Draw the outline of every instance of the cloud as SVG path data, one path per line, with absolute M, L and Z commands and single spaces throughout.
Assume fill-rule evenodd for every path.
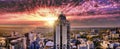
M 80 26 L 78 27 L 82 26 L 80 27 L 84 26 L 88 26 L 86 27 L 93 26 L 104 26 L 108 27 L 106 26 L 116 27 L 120 27 L 120 22 L 119 24 L 120 19 L 120 15 L 118 16 L 110 16 L 112 17 L 105 15 L 108 17 L 102 17 L 102 15 L 100 19 L 99 17 L 97 18 L 92 18 L 80 20 L 81 19 L 75 19 L 72 21 L 71 22 L 72 24 L 70 25 L 76 26 Z
M 40 21 L 2 21 L 0 24 L 3 25 L 38 25 L 39 26 L 44 25 L 44 22 Z
M 2 24 L 6 25 L 4 24 L 15 25 L 39 25 L 39 24 L 44 26 L 44 24 L 48 21 L 52 21 L 56 20 L 60 13 L 63 12 L 70 21 L 73 27 L 74 26 L 95 26 L 93 25 L 100 26 L 108 25 L 110 26 L 115 25 L 119 26 L 119 21 L 118 23 L 120 15 L 119 12 L 120 14 L 120 6 L 119 2 L 120 2 L 119 0 L 113 1 L 115 0 L 88 0 L 90 1 L 84 0 L 56 0 L 58 1 L 54 0 L 28 0 L 30 1 L 26 0 L 0 0 L 0 20 L 4 22 L 0 22 L 1 26 Z M 52 19 L 54 20 L 51 20 Z

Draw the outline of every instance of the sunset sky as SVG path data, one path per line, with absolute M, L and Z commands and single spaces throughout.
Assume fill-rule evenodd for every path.
M 71 25 L 71 26 L 75 26 L 80 27 L 80 26 L 85 27 L 97 26 L 97 27 L 101 26 L 99 27 L 120 27 L 120 0 L 0 0 L 0 25 L 10 25 L 8 26 L 13 25 L 31 25 L 43 27 L 44 26 L 52 26 L 55 20 L 57 20 L 57 18 L 62 11 L 66 16 L 69 21 L 70 21 Z

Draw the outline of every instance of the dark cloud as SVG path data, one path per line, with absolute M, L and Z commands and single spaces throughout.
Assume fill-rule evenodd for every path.
M 78 19 L 71 21 L 72 25 L 77 26 L 116 26 L 116 27 L 120 26 L 119 20 L 120 22 L 120 16 L 115 16 L 117 17 L 113 17 L 101 18 L 94 18 L 81 20 Z
M 54 13 L 56 9 L 60 12 L 62 11 L 67 17 L 71 16 L 70 21 L 73 27 L 74 26 L 109 26 L 107 25 L 111 26 L 115 26 L 113 25 L 120 26 L 119 23 L 120 25 L 119 20 L 120 22 L 120 16 L 117 16 L 119 15 L 120 15 L 120 0 L 0 0 L 0 15 L 8 14 L 9 12 L 9 14 L 12 13 L 12 17 L 11 15 L 4 16 L 0 16 L 0 20 L 3 19 L 3 20 L 8 19 L 8 20 L 12 18 L 18 18 L 21 17 L 20 21 L 21 20 L 25 20 L 23 19 L 26 18 L 29 16 L 28 20 L 29 18 L 31 19 L 30 17 L 37 15 L 38 16 L 43 16 L 43 17 L 51 13 L 48 12 Z M 24 21 L 20 23 L 17 22 L 19 21 L 14 21 L 16 22 L 1 22 L 0 24 L 13 24 L 11 25 L 16 24 L 41 24 L 45 22 L 43 22 L 41 23 L 32 21 L 28 22 L 26 20 L 26 22 Z M 27 15 L 22 14 L 24 15 L 20 14 L 18 15 L 16 14 L 17 12 L 24 13 L 29 12 L 33 14 L 32 16 L 28 14 L 29 15 L 25 14 Z M 37 12 L 35 11 L 39 9 L 39 10 L 41 11 Z M 17 17 L 13 15 L 15 13 L 17 16 Z M 45 12 L 44 12 L 41 10 L 45 10 Z M 100 15 L 105 15 L 103 16 L 98 16 Z M 113 14 L 119 14 L 116 16 L 117 15 L 115 15 Z M 108 16 L 108 15 L 112 15 L 113 16 Z M 47 10 L 47 14 L 45 13 Z M 16 20 L 18 19 L 14 19 Z
M 37 8 L 44 7 L 48 6 L 47 7 L 49 8 L 51 6 L 61 7 L 62 6 L 69 6 L 66 8 L 64 9 L 66 10 L 62 9 L 60 9 L 65 11 L 63 12 L 70 12 L 72 9 L 78 7 L 76 6 L 80 7 L 78 6 L 83 6 L 84 7 L 83 4 L 84 6 L 84 4 L 87 6 L 89 7 L 88 8 L 95 8 L 96 6 L 96 8 L 102 6 L 115 5 L 120 3 L 117 2 L 120 2 L 119 0 L 111 0 L 113 1 L 110 0 L 90 0 L 91 2 L 88 2 L 89 0 L 0 0 L 0 11 L 5 12 L 19 12 L 28 11 L 32 11 Z M 96 13 L 100 14 L 101 12 L 95 10 L 97 9 L 93 9 L 93 11 L 86 9 L 87 10 L 89 11 L 85 13 L 92 14 L 96 14 Z M 114 10 L 120 10 L 120 6 L 119 8 L 112 8 L 114 9 L 110 8 L 108 6 L 108 8 L 105 9 L 103 8 L 98 9 L 101 11 L 102 10 L 103 11 L 107 10 L 108 11 L 108 10 L 107 9 L 109 8 L 110 10 L 109 11 Z M 90 3 L 92 5 L 89 5 L 85 4 L 85 3 L 86 2 Z M 69 10 L 69 7 L 73 7 L 71 8 Z M 80 8 L 76 9 L 79 10 L 79 9 Z M 95 2 L 94 4 L 93 1 Z M 87 8 L 88 7 L 86 7 L 84 8 Z

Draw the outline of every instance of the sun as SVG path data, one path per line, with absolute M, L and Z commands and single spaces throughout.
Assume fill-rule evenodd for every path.
M 49 26 L 53 26 L 55 21 L 47 21 L 47 22 Z
M 45 17 L 44 19 L 45 23 L 46 21 L 45 26 L 52 27 L 53 27 L 55 22 L 57 19 L 56 17 Z

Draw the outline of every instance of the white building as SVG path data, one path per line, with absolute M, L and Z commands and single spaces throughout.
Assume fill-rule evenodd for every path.
M 70 34 L 69 36 L 70 32 L 69 33 L 70 29 L 70 24 L 68 20 L 66 20 L 66 18 L 64 14 L 60 14 L 56 22 L 55 21 L 54 32 L 54 48 L 57 49 L 58 49 L 57 47 L 59 47 L 59 48 L 60 49 L 70 49 L 69 44 L 70 38 Z

